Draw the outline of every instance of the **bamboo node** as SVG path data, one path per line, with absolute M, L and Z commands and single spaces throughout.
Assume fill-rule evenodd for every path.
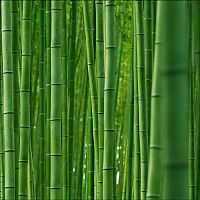
M 25 160 L 19 159 L 19 162 L 22 163 L 28 163 L 28 160 Z
M 27 194 L 23 194 L 19 193 L 18 196 L 23 197 L 27 197 L 28 195 Z
M 114 88 L 105 88 L 104 91 L 114 91 L 116 89 Z
M 14 112 L 12 111 L 4 111 L 3 114 L 14 114 Z
M 11 29 L 2 29 L 2 32 L 11 32 Z
M 104 112 L 98 112 L 98 114 L 104 114 Z
M 116 169 L 117 168 L 111 167 L 109 168 L 103 168 L 104 171 L 112 171 Z
M 60 83 L 51 83 L 50 86 L 60 86 L 62 84 Z
M 30 128 L 30 126 L 26 125 L 28 126 L 23 125 L 23 127 L 21 124 L 20 128 Z
M 163 148 L 157 145 L 150 145 L 150 149 L 156 149 L 161 150 Z
M 15 188 L 15 186 L 5 186 L 5 189 L 10 189 Z
M 3 152 L 7 153 L 11 152 L 15 152 L 15 149 L 7 149 Z
M 144 33 L 136 33 L 136 36 L 141 36 L 139 35 L 144 36 Z
M 107 132 L 115 131 L 115 129 L 104 129 L 104 131 L 109 131 Z
M 114 46 L 107 46 L 104 48 L 109 49 L 113 49 L 117 47 L 113 45 Z
M 55 187 L 52 186 L 48 188 L 52 189 L 61 189 L 61 187 L 56 187 Z
M 25 56 L 30 56 L 32 55 L 27 53 L 26 55 L 25 53 L 20 55 Z
M 61 118 L 51 118 L 50 121 L 61 121 Z
M 59 45 L 51 45 L 51 48 L 61 48 L 61 45 L 57 44 Z
M 56 156 L 55 157 L 57 156 L 60 157 L 62 155 L 60 154 L 51 153 L 48 155 L 52 156 Z
M 3 71 L 3 74 L 13 74 L 13 71 Z

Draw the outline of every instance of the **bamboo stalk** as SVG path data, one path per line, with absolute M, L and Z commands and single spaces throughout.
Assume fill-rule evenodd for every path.
M 14 124 L 14 104 L 13 81 L 13 70 L 12 47 L 12 25 L 11 4 L 9 1 L 5 1 L 1 3 L 1 7 L 2 29 L 2 47 L 3 69 L 3 103 L 4 101 L 3 107 L 3 111 L 4 133 L 4 141 L 5 161 L 5 199 L 15 199 L 15 147 Z
M 51 137 L 50 154 L 51 167 L 50 176 L 50 199 L 61 199 L 61 182 L 62 184 L 61 177 L 61 104 L 57 102 L 57 98 L 61 99 L 61 71 L 62 67 L 61 58 L 61 50 L 62 28 L 62 1 L 52 1 L 51 4 L 51 114 L 50 119 L 51 133 L 50 139 Z

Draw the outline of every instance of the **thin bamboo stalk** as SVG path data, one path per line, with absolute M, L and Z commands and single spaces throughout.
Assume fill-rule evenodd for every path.
M 105 75 L 104 98 L 104 149 L 103 172 L 103 199 L 114 199 L 115 193 L 116 182 L 115 177 L 116 173 L 115 172 L 115 144 L 116 146 L 115 137 L 115 83 L 115 79 L 116 65 L 115 61 L 116 51 L 116 47 L 115 24 L 115 0 L 109 0 L 105 2 L 105 30 L 105 52 L 106 56 L 105 63 Z
M 23 16 L 22 18 L 23 22 L 22 27 L 23 25 L 22 36 L 22 70 L 21 74 L 20 95 L 20 140 L 19 161 L 19 199 L 26 199 L 28 194 L 27 188 L 28 166 L 28 158 L 29 146 L 30 124 L 30 79 L 31 57 L 31 5 L 32 5 L 31 1 L 24 1 L 23 4 Z
M 135 1 L 136 21 L 136 31 L 137 53 L 137 63 L 138 83 L 138 96 L 139 116 L 139 123 L 140 143 L 140 149 L 141 155 L 140 159 L 141 165 L 141 199 L 146 199 L 147 185 L 148 164 L 148 142 L 147 138 L 146 119 L 145 98 L 145 82 L 144 53 L 144 37 L 143 22 L 142 18 L 143 10 L 142 3 L 141 1 L 137 1 L 136 3 Z

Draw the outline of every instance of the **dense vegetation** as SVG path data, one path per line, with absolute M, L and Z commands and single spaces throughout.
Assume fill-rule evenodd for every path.
M 185 199 L 195 200 L 200 199 L 200 125 L 199 121 L 200 81 L 200 1 L 185 0 L 180 1 L 132 0 L 68 0 L 64 1 L 52 0 L 15 0 L 11 1 L 3 0 L 0 3 L 0 125 L 0 199 L 13 200 L 37 199 L 68 200 L 82 199 L 127 200 Z

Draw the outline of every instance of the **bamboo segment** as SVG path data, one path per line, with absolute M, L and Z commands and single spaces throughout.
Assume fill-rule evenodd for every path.
M 5 162 L 4 144 L 4 134 L 3 117 L 3 75 L 2 56 L 2 32 L 1 30 L 0 32 L 0 66 L 0 160 L 1 164 L 0 173 L 1 191 L 1 195 L 0 197 L 1 199 L 5 199 L 5 168 L 4 170 Z M 2 20 L 1 21 L 0 26 L 0 27 L 2 31 Z M 0 14 L 0 18 L 2 19 L 1 15 Z
M 99 147 L 98 146 L 99 152 L 99 164 L 98 185 L 98 189 L 97 193 L 98 193 L 97 199 L 102 199 L 103 197 L 103 163 L 104 139 L 104 133 L 103 135 L 104 127 L 104 81 L 105 77 L 104 72 L 104 48 L 103 19 L 103 4 L 102 0 L 96 0 L 96 61 L 98 77 L 98 125 L 99 133 L 98 131 L 99 137 L 98 141 Z
M 46 199 L 50 199 L 50 117 L 51 97 L 51 84 L 50 86 L 51 80 L 51 36 L 51 3 L 50 1 L 46 1 L 46 14 L 45 18 L 46 26 L 46 71 L 46 89 L 45 93 L 46 97 L 46 129 L 45 134 L 46 132 L 45 139 L 45 195 Z
M 73 151 L 74 131 L 74 81 L 75 65 L 75 61 L 76 35 L 76 1 L 72 0 L 71 2 L 72 6 L 71 7 L 70 26 L 70 30 L 69 47 L 69 55 L 67 71 L 68 94 L 69 102 L 68 125 L 68 135 L 69 133 L 68 140 L 68 160 L 69 164 L 68 168 L 69 172 L 69 192 L 68 190 L 69 199 L 73 199 L 73 184 L 72 186 L 73 180 Z
M 18 5 L 16 1 L 13 1 L 11 4 L 12 20 L 12 50 L 13 64 L 14 82 L 13 80 L 14 99 L 14 125 L 15 145 L 15 188 L 16 186 L 15 193 L 15 197 L 17 200 L 18 194 L 18 187 L 19 165 L 19 161 L 18 163 L 19 157 L 19 102 L 19 80 L 18 75 L 19 55 L 19 39 L 18 20 Z
M 44 181 L 45 177 L 45 165 L 44 161 L 45 139 L 45 94 L 45 59 L 45 20 L 44 16 L 45 8 L 45 1 L 41 0 L 40 3 L 40 42 L 39 65 L 39 112 L 39 137 L 40 137 L 39 144 L 40 148 L 39 159 L 39 180 L 40 184 L 39 189 L 39 197 L 40 199 L 44 199 L 45 183 Z
M 144 0 L 144 47 L 145 65 L 145 86 L 146 108 L 146 127 L 148 138 L 148 144 L 149 146 L 150 136 L 150 125 L 151 103 L 151 96 L 152 78 L 152 40 L 151 35 L 152 29 L 151 25 L 152 21 L 151 14 L 151 2 L 150 0 L 146 0 L 145 2 Z
M 94 142 L 95 160 L 95 174 L 98 174 L 98 159 L 99 161 L 98 149 L 98 107 L 97 90 L 96 79 L 94 64 L 94 57 L 92 37 L 91 26 L 90 18 L 89 13 L 89 6 L 88 1 L 84 1 L 83 4 L 84 21 L 85 25 L 85 32 L 86 40 L 87 54 L 88 70 L 89 80 L 91 99 L 92 113 L 93 119 L 92 117 L 93 129 L 93 138 Z M 95 197 L 91 197 L 89 198 L 93 198 Z M 95 186 L 94 186 L 95 188 L 97 187 Z
M 161 71 L 160 67 L 163 63 L 163 54 L 163 50 L 162 45 L 163 47 L 163 42 L 161 36 L 161 28 L 163 24 L 161 24 L 161 17 L 162 13 L 161 13 L 160 9 L 158 9 L 156 26 L 157 28 L 156 32 L 155 49 L 155 56 L 153 74 L 153 82 L 151 100 L 152 104 L 151 111 L 151 130 L 150 147 L 149 170 L 148 178 L 148 182 L 147 199 L 161 199 L 161 187 L 159 186 L 162 181 L 162 178 L 161 180 L 163 169 L 162 171 L 161 158 L 162 155 L 161 150 L 162 150 L 161 145 L 162 121 L 163 115 L 160 115 L 161 111 L 162 101 L 162 91 L 163 91 L 161 79 Z
M 134 23 L 133 27 L 134 35 L 134 48 L 133 46 L 134 54 L 133 68 L 134 80 L 134 172 L 133 193 L 134 193 L 133 195 L 134 199 L 140 199 L 141 178 L 141 174 L 140 155 L 140 150 L 139 131 L 139 116 L 138 97 L 138 90 L 137 83 L 138 79 L 137 70 L 137 53 L 136 48 L 137 50 L 137 45 L 136 40 L 137 42 L 136 27 L 136 23 Z M 135 8 L 133 3 L 133 12 L 135 12 Z M 135 16 L 133 20 L 135 22 Z
M 67 168 L 68 161 L 67 158 L 67 73 L 67 68 L 66 64 L 67 64 L 66 39 L 67 34 L 66 33 L 66 4 L 65 0 L 62 4 L 62 175 L 63 173 L 62 182 L 62 198 L 63 200 L 67 199 L 67 192 L 68 186 L 67 188 L 68 180 L 67 173 L 66 173 L 68 169 Z
M 52 1 L 51 4 L 51 113 L 50 124 L 51 128 L 50 158 L 51 163 L 50 180 L 50 199 L 54 200 L 61 199 L 61 103 L 56 100 L 61 99 L 61 62 L 61 55 L 62 23 L 62 1 Z
M 13 77 L 13 73 L 12 50 L 12 34 L 11 30 L 12 26 L 11 9 L 11 4 L 9 1 L 1 2 L 1 8 L 2 30 L 2 47 L 3 69 L 3 103 L 4 101 L 3 107 L 3 111 L 4 133 L 4 140 L 5 162 L 5 199 L 15 199 L 15 148 L 14 125 L 14 108 Z
M 19 199 L 27 199 L 28 191 L 27 192 L 28 162 L 29 141 L 30 129 L 30 79 L 31 57 L 31 2 L 29 1 L 24 1 L 23 4 L 23 15 L 22 20 L 23 20 L 22 24 L 23 28 L 22 34 L 22 70 L 21 74 L 20 95 L 20 142 L 19 163 Z
M 115 110 L 115 70 L 116 66 L 115 59 L 116 48 L 115 27 L 115 0 L 110 0 L 105 2 L 105 15 L 106 19 L 105 24 L 105 53 L 106 57 L 105 62 L 105 75 L 104 98 L 104 149 L 103 172 L 103 199 L 114 199 L 114 190 L 116 180 L 112 180 L 115 175 L 115 154 L 114 156 L 115 148 L 115 128 L 114 124 Z
M 195 125 L 194 118 L 195 120 L 194 108 L 195 110 L 194 101 L 194 90 L 195 92 L 194 85 L 194 71 L 192 61 L 192 6 L 191 1 L 188 6 L 189 23 L 188 26 L 189 27 L 188 34 L 188 62 L 190 86 L 190 98 L 189 102 L 190 104 L 189 123 L 189 153 L 188 157 L 189 171 L 189 198 L 192 199 L 190 200 L 195 199 L 195 175 L 195 142 L 194 138 L 195 134 Z
M 183 123 L 188 121 L 188 88 L 187 65 L 188 65 L 187 58 L 187 29 L 188 25 L 187 20 L 186 9 L 187 1 L 164 1 L 157 4 L 161 14 L 160 24 L 165 24 L 161 30 L 161 41 L 163 41 L 163 61 L 161 67 L 161 80 L 164 86 L 163 93 L 163 99 L 162 111 L 165 118 L 163 126 L 164 136 L 164 175 L 165 180 L 163 187 L 164 191 L 163 198 L 168 199 L 188 199 L 188 165 L 187 161 L 188 149 L 188 123 Z M 173 32 L 173 34 L 169 33 Z
M 142 3 L 141 1 L 137 1 L 136 3 L 135 1 L 136 15 L 136 31 L 137 53 L 137 63 L 138 83 L 138 96 L 139 116 L 139 123 L 140 143 L 140 149 L 141 155 L 140 159 L 141 165 L 141 199 L 146 199 L 147 186 L 147 182 L 148 162 L 148 143 L 147 139 L 146 120 L 145 97 L 145 91 L 144 82 L 145 78 L 144 57 L 144 33 L 143 29 L 142 12 Z
M 88 104 L 88 111 L 87 134 L 87 175 L 88 173 L 87 182 L 87 199 L 89 200 L 93 200 L 94 198 L 94 141 L 92 133 L 93 128 L 92 127 L 92 117 L 91 104 L 91 100 L 92 99 L 88 98 L 89 103 Z

